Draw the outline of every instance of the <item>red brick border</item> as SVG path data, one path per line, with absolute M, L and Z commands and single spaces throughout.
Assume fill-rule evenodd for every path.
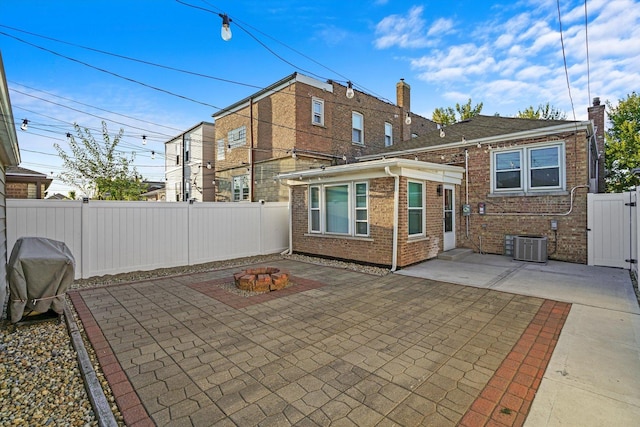
M 110 386 L 114 397 L 127 426 L 136 427 L 151 427 L 155 425 L 138 397 L 121 366 L 84 300 L 78 291 L 69 291 L 68 295 L 84 328 L 86 334 L 95 352 L 102 371 Z
M 466 427 L 473 427 L 494 425 L 507 426 L 523 426 L 532 403 L 570 310 L 572 304 L 545 300 L 534 318 L 495 373 L 481 393 L 464 416 L 459 425 Z
M 326 284 L 312 280 L 299 277 L 290 276 L 290 281 L 296 285 L 276 291 L 268 292 L 257 295 L 249 296 L 236 295 L 219 287 L 222 284 L 235 282 L 233 276 L 232 277 L 217 279 L 188 285 L 186 286 L 227 305 L 235 309 L 239 309 L 262 303 L 297 293 L 319 288 Z

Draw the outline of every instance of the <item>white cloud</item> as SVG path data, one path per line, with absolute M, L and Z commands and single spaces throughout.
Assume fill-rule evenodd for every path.
M 426 22 L 422 16 L 424 10 L 424 6 L 415 6 L 410 9 L 406 15 L 390 15 L 382 19 L 376 26 L 375 32 L 377 37 L 374 42 L 375 47 L 379 49 L 384 49 L 396 46 L 402 48 L 420 48 L 429 46 L 434 44 L 439 37 L 452 31 L 453 23 L 451 20 L 441 18 L 434 22 L 428 30 L 426 30 Z

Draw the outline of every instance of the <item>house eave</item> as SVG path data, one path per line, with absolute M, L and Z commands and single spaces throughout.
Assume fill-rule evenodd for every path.
M 593 134 L 593 124 L 590 120 L 580 122 L 569 122 L 565 124 L 518 132 L 468 140 L 453 143 L 449 143 L 409 149 L 362 156 L 355 158 L 359 161 L 367 161 L 389 157 L 399 156 L 454 148 L 464 148 L 480 144 L 481 145 L 493 144 L 512 141 L 521 139 L 534 138 L 570 131 L 587 130 L 589 135 Z
M 278 179 L 286 185 L 292 186 L 334 182 L 349 180 L 367 179 L 384 177 L 388 177 L 387 169 L 395 174 L 411 178 L 447 183 L 460 184 L 464 173 L 464 168 L 455 166 L 397 158 L 392 158 L 335 166 L 278 174 Z
M 321 89 L 328 92 L 333 93 L 333 86 L 329 83 L 323 82 L 301 74 L 296 72 L 261 90 L 213 114 L 212 117 L 216 120 L 237 112 L 250 106 L 249 105 L 269 96 L 293 84 L 298 82 Z

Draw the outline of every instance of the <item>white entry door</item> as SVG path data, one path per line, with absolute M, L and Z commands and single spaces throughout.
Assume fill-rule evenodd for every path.
M 443 250 L 445 251 L 455 249 L 456 245 L 455 226 L 455 195 L 454 186 L 449 185 L 445 185 L 444 188 L 443 213 L 444 227 L 444 235 Z

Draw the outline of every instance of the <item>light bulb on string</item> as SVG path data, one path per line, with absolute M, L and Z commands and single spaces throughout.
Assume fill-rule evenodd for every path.
M 151 159 L 154 160 L 155 160 L 155 151 L 152 151 L 151 154 Z
M 229 41 L 232 37 L 232 33 L 230 27 L 230 22 L 233 22 L 232 21 L 228 16 L 227 14 L 220 14 L 218 15 L 222 18 L 221 37 L 224 41 Z
M 406 114 L 405 120 L 405 124 L 409 125 L 413 122 L 412 121 L 411 117 L 408 111 Z
M 20 127 L 22 131 L 27 131 L 28 127 L 29 120 L 25 119 L 23 119 L 23 122 Z
M 348 81 L 347 84 L 346 96 L 348 99 L 352 99 L 354 97 L 354 93 L 353 86 L 351 81 Z
M 142 144 L 145 145 L 146 145 L 147 141 L 146 140 L 146 135 L 142 135 Z

